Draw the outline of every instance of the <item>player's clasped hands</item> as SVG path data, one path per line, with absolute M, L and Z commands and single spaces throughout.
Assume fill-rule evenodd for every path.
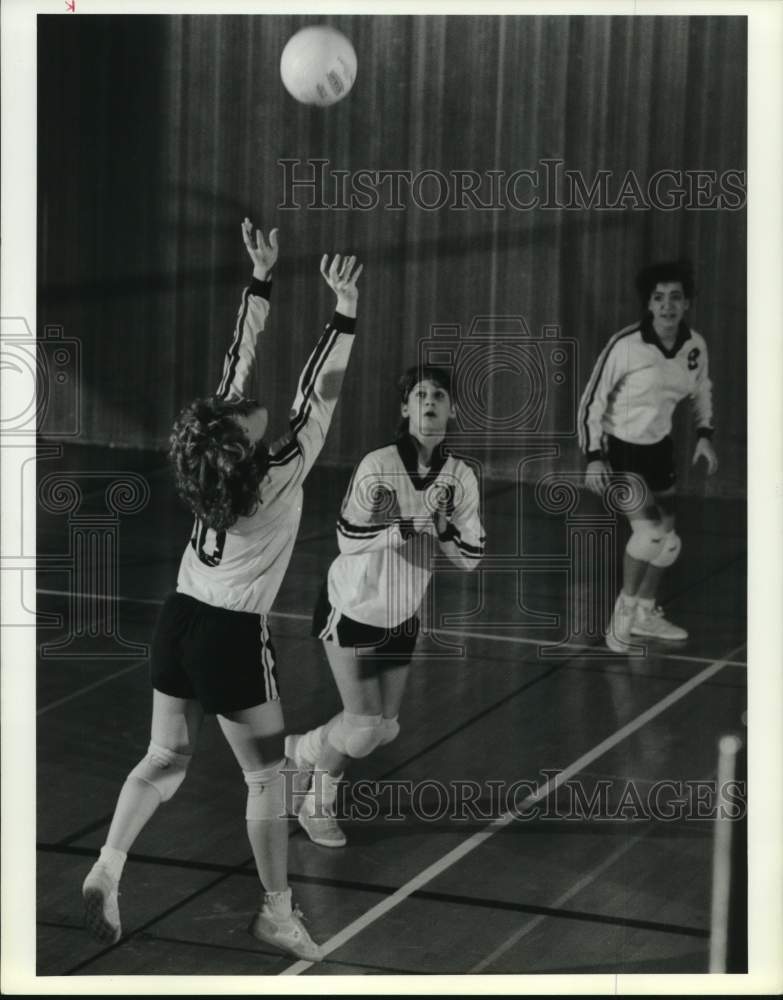
M 272 269 L 277 261 L 278 255 L 278 232 L 277 228 L 270 230 L 268 242 L 261 230 L 257 230 L 254 237 L 254 228 L 252 222 L 246 217 L 242 224 L 242 236 L 247 251 L 254 265 L 253 276 L 259 280 L 267 280 Z
M 610 482 L 610 469 L 607 462 L 603 460 L 595 460 L 588 463 L 586 470 L 586 486 L 592 492 L 600 496 L 604 493 Z

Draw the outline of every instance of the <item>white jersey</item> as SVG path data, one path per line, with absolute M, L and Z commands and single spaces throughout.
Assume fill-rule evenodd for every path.
M 270 448 L 269 471 L 258 489 L 259 505 L 251 516 L 239 518 L 229 530 L 217 532 L 196 519 L 190 541 L 182 557 L 176 589 L 207 604 L 231 610 L 268 614 L 280 587 L 292 553 L 302 511 L 303 482 L 322 447 L 334 411 L 353 344 L 355 320 L 336 312 L 310 357 L 299 380 L 290 421 L 290 430 Z M 227 353 L 218 395 L 234 402 L 250 396 L 258 338 L 264 327 L 269 308 L 269 283 L 254 281 L 243 295 L 233 341 Z
M 712 402 L 706 343 L 700 334 L 682 322 L 671 350 L 665 349 L 648 319 L 620 330 L 610 339 L 598 359 L 581 400 L 578 425 L 580 446 L 589 456 L 600 452 L 604 432 L 629 443 L 648 445 L 658 443 L 671 432 L 674 408 L 686 395 L 692 399 L 698 430 L 708 436 L 712 430 Z
M 485 540 L 479 512 L 479 499 L 476 478 L 469 466 L 442 447 L 436 448 L 429 471 L 419 471 L 416 445 L 407 434 L 396 443 L 366 454 L 354 472 L 337 524 L 337 537 L 340 553 L 328 571 L 328 592 L 330 604 L 339 612 L 359 622 L 382 628 L 395 627 L 418 612 L 431 577 L 430 558 L 436 545 L 456 566 L 469 571 L 477 566 L 483 554 Z M 447 529 L 439 539 L 435 534 L 433 510 L 444 509 L 448 522 Z M 426 530 L 406 539 L 400 522 L 413 520 Z

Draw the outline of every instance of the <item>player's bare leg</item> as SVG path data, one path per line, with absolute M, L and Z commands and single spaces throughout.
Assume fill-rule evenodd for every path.
M 272 944 L 300 958 L 318 960 L 321 956 L 321 949 L 310 937 L 302 922 L 300 911 L 293 907 L 287 876 L 288 842 L 288 808 L 285 777 L 282 772 L 287 766 L 283 750 L 284 719 L 279 700 L 273 700 L 250 708 L 217 716 L 220 726 L 244 774 L 248 789 L 246 828 L 263 891 L 261 906 L 251 922 L 249 932 L 258 940 Z
M 122 936 L 118 901 L 118 889 L 127 854 L 139 834 L 163 801 L 171 797 L 184 779 L 188 764 L 194 750 L 204 713 L 199 703 L 194 700 L 175 698 L 154 689 L 150 745 L 147 754 L 126 778 L 117 802 L 107 838 L 98 859 L 84 881 L 82 889 L 86 925 L 98 940 L 114 943 Z

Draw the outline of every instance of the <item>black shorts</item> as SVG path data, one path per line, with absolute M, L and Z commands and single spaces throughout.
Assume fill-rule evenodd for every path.
M 256 614 L 213 607 L 184 594 L 174 593 L 167 598 L 160 613 L 152 644 L 151 677 L 154 688 L 173 697 L 198 700 L 208 714 L 224 714 L 279 699 L 278 682 L 274 651 L 264 616 Z
M 356 621 L 338 612 L 331 606 L 328 596 L 328 587 L 325 582 L 319 594 L 313 615 L 312 635 L 335 643 L 341 647 L 353 647 L 361 651 L 360 656 L 382 660 L 381 666 L 401 666 L 410 663 L 419 632 L 419 619 L 415 616 L 391 628 L 382 628 Z
M 607 455 L 613 472 L 618 473 L 628 472 L 637 474 L 646 482 L 649 489 L 654 494 L 666 492 L 675 484 L 676 476 L 674 461 L 673 440 L 668 436 L 653 445 L 641 445 L 627 442 L 607 434 Z

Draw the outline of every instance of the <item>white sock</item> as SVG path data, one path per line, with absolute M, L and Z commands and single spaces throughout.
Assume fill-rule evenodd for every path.
M 322 783 L 322 800 L 324 805 L 330 807 L 334 806 L 339 788 L 339 784 L 343 777 L 342 773 L 333 777 L 327 772 L 323 774 Z
M 290 916 L 292 912 L 292 899 L 291 888 L 277 892 L 264 892 L 264 905 L 273 912 L 275 916 L 284 917 Z
M 322 725 L 304 734 L 297 745 L 297 756 L 303 762 L 311 766 L 315 766 L 322 749 L 323 743 L 323 732 L 324 726 Z
M 98 861 L 109 873 L 116 881 L 120 880 L 127 857 L 127 853 L 111 847 L 104 845 L 101 849 Z
M 340 782 L 344 775 L 332 776 L 327 771 L 316 770 L 313 775 L 313 779 L 304 803 L 303 808 L 308 815 L 321 817 L 326 813 L 333 813 Z
M 621 591 L 621 595 L 623 603 L 627 609 L 631 609 L 635 607 L 638 600 L 636 596 L 630 596 L 626 595 L 624 591 Z
M 648 612 L 652 610 L 654 606 L 654 598 L 638 598 L 638 606 L 642 611 Z

